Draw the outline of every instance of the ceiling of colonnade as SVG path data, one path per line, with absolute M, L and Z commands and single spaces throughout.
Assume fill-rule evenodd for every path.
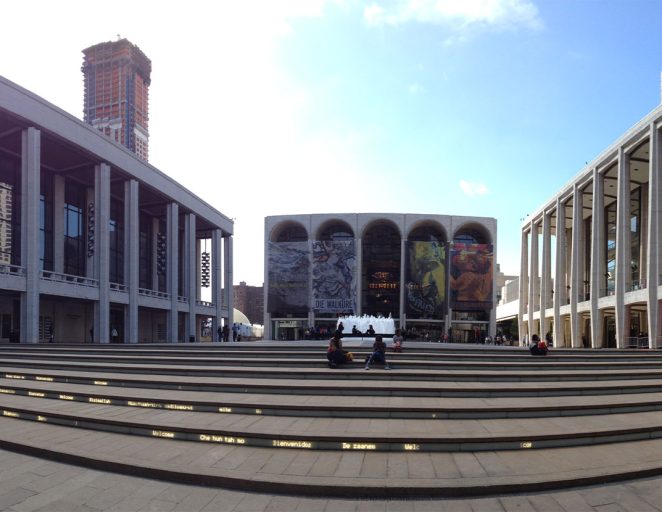
M 649 142 L 647 138 L 629 154 L 629 169 L 630 187 L 631 193 L 649 182 Z M 604 184 L 603 191 L 605 208 L 616 202 L 618 185 L 618 163 L 614 162 L 608 166 L 605 170 L 601 169 L 601 173 L 604 177 Z M 582 216 L 585 221 L 592 216 L 593 198 L 593 179 L 588 179 L 581 189 L 582 207 Z M 573 198 L 570 193 L 565 202 L 565 225 L 567 229 L 572 228 Z M 553 211 L 551 219 L 551 230 L 555 235 L 557 223 L 557 212 Z M 631 198 L 631 211 L 635 211 L 639 206 L 639 198 Z M 540 231 L 543 226 L 539 226 Z

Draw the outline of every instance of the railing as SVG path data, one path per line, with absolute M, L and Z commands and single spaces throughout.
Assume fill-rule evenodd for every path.
M 634 336 L 626 338 L 627 344 L 627 348 L 649 349 L 649 340 L 648 336 Z
M 633 280 L 630 286 L 629 287 L 628 291 L 634 291 L 642 289 L 643 289 L 647 288 L 646 279 L 642 279 L 640 280 Z
M 168 293 L 155 290 L 147 289 L 143 288 L 139 288 L 139 294 L 143 296 L 145 296 L 164 299 L 170 299 L 170 294 Z
M 200 300 L 196 300 L 196 305 L 206 307 L 213 307 L 216 305 L 212 302 L 204 301 Z
M 188 297 L 179 295 L 177 297 L 178 302 L 183 303 L 188 303 Z
M 128 292 L 128 286 L 127 286 L 123 284 L 110 282 L 109 285 L 110 289 L 115 291 L 124 292 Z
M 0 274 L 6 274 L 19 276 L 23 276 L 27 273 L 24 268 L 18 265 L 6 264 L 0 264 Z
M 90 287 L 98 287 L 98 280 L 81 276 L 72 275 L 50 271 L 42 270 L 40 273 L 40 277 L 45 280 L 53 282 L 63 282 L 76 285 Z

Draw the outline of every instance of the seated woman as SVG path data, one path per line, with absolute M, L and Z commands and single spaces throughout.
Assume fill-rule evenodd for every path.
M 403 337 L 400 329 L 396 329 L 395 334 L 393 338 L 393 350 L 396 352 L 401 352 L 402 350 Z
M 369 327 L 366 332 L 367 335 L 371 336 L 375 335 L 375 331 L 371 323 L 369 326 Z
M 356 325 L 354 325 L 352 329 L 352 334 L 355 335 L 360 335 L 362 334 L 360 330 L 357 329 Z
M 347 362 L 348 360 L 346 353 L 342 347 L 341 335 L 337 331 L 330 340 L 328 349 L 327 353 L 328 365 L 330 368 L 334 368 Z
M 546 343 L 540 339 L 538 335 L 534 334 L 531 338 L 531 343 L 529 349 L 532 355 L 538 355 L 543 356 L 547 355 L 548 351 L 548 347 Z
M 384 364 L 384 369 L 389 371 L 390 367 L 386 361 L 385 354 L 386 350 L 386 346 L 381 335 L 377 335 L 374 343 L 373 344 L 373 351 L 371 355 L 366 359 L 365 370 L 370 370 L 370 364 L 375 361 Z

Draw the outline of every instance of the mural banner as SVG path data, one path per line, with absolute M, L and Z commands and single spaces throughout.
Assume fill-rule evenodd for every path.
M 313 308 L 316 313 L 345 313 L 354 314 L 356 310 L 356 258 L 354 240 L 320 241 L 313 241 L 313 273 L 312 282 Z
M 407 315 L 413 318 L 431 318 L 442 319 L 446 311 L 446 248 L 444 244 L 432 241 L 407 241 L 406 291 L 406 309 Z
M 268 302 L 267 306 L 270 313 L 286 313 L 307 316 L 309 305 L 309 296 L 308 292 L 310 269 L 308 241 L 301 242 L 268 242 L 268 264 L 269 272 L 268 279 L 269 287 Z
M 493 285 L 493 246 L 489 244 L 475 244 L 454 242 L 451 247 L 450 281 L 451 307 L 468 310 L 490 309 L 493 307 L 492 297 Z

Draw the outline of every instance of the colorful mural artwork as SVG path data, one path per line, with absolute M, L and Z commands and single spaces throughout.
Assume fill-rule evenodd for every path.
M 274 314 L 288 314 L 307 315 L 309 304 L 309 295 L 308 291 L 310 274 L 310 270 L 308 242 L 269 242 L 268 249 L 269 286 L 268 311 Z
M 446 310 L 446 248 L 444 244 L 432 241 L 408 241 L 407 246 L 407 256 L 406 299 L 407 315 L 413 318 L 442 318 Z
M 356 310 L 356 260 L 354 240 L 338 240 L 334 241 L 313 241 L 313 276 L 312 280 L 313 308 L 317 313 L 346 313 L 353 314 Z
M 450 281 L 451 307 L 459 309 L 469 310 L 488 309 L 493 307 L 492 301 L 493 263 L 493 248 L 491 244 L 471 244 L 454 242 L 450 248 L 451 264 Z

